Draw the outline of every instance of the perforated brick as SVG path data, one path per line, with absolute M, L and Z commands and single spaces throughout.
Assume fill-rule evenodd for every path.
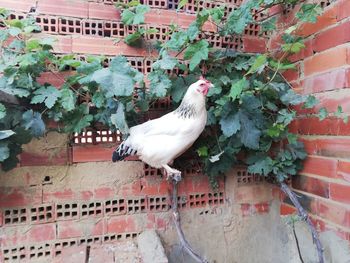
M 127 233 L 111 234 L 107 234 L 102 237 L 102 242 L 105 243 L 109 243 L 119 241 L 131 240 L 137 238 L 137 236 L 140 234 L 136 232 L 129 232 Z
M 154 60 L 150 58 L 146 58 L 144 61 L 144 74 L 147 74 L 151 72 L 152 70 L 152 65 L 154 61 Z
M 178 8 L 179 0 L 168 0 L 168 9 L 176 10 Z
M 241 4 L 243 0 L 226 0 L 225 2 L 231 5 L 233 5 L 237 6 L 241 5 Z
M 31 245 L 28 248 L 28 256 L 29 260 L 34 261 L 40 261 L 45 259 L 48 260 L 52 255 L 52 248 L 51 244 L 47 243 L 43 243 L 45 244 Z
M 186 208 L 187 202 L 187 197 L 185 196 L 178 196 L 177 199 L 178 204 L 177 204 L 179 209 Z
M 208 204 L 211 205 L 216 205 L 223 204 L 224 202 L 224 193 L 222 192 L 216 192 L 214 193 L 208 193 Z
M 262 176 L 261 175 L 248 173 L 249 172 L 245 169 L 240 169 L 236 171 L 236 176 L 238 185 L 256 184 L 263 183 L 264 181 L 264 177 Z
M 3 248 L 2 251 L 4 262 L 17 262 L 25 260 L 27 257 L 27 250 L 25 246 L 19 246 L 17 247 Z
M 103 209 L 102 202 L 99 202 L 95 201 L 97 202 L 92 202 L 81 204 L 80 210 L 81 214 L 81 218 L 92 217 L 99 217 L 103 216 Z
M 105 215 L 118 215 L 125 214 L 127 209 L 126 208 L 126 200 L 123 198 L 119 198 L 121 199 L 117 199 L 109 200 L 105 201 L 105 208 L 104 206 Z
M 198 2 L 196 1 L 198 0 L 188 0 L 188 1 L 185 7 L 186 12 L 194 14 L 198 12 L 196 11 L 200 11 L 202 10 L 202 6 L 203 2 L 202 0 Z
M 320 5 L 323 9 L 324 8 L 331 5 L 332 3 L 336 1 L 337 0 L 322 0 L 321 2 L 320 0 Z
M 58 220 L 65 220 L 78 219 L 79 217 L 79 208 L 78 203 L 67 203 L 63 204 L 57 204 L 56 206 L 56 210 L 55 212 L 57 221 Z
M 228 17 L 230 13 L 238 8 L 239 7 L 235 6 L 229 5 L 231 6 L 226 6 L 224 10 L 224 17 Z
M 45 16 L 37 16 L 36 18 L 36 22 L 41 28 L 43 32 L 48 33 L 57 33 L 59 32 L 59 28 L 58 23 L 59 25 L 58 19 L 57 17 Z
M 28 222 L 27 208 L 14 208 L 12 209 L 5 209 L 3 213 L 3 224 L 5 225 L 20 224 L 24 224 Z
M 284 4 L 283 6 L 284 10 L 283 8 L 283 14 L 286 15 L 288 14 L 293 10 L 294 6 L 295 5 L 289 4 Z
M 195 194 L 190 194 L 189 197 L 188 203 L 190 208 L 193 208 L 206 206 L 207 202 L 207 195 L 204 193 L 199 193 Z
M 51 204 L 42 204 L 44 205 L 37 206 L 30 208 L 29 213 L 30 223 L 43 223 L 52 222 L 54 219 L 54 214 L 53 205 Z
M 168 8 L 168 4 L 167 0 L 149 0 L 147 1 L 149 6 L 153 8 L 163 9 L 167 9 Z
M 110 143 L 117 143 L 122 141 L 122 136 L 119 130 L 118 129 L 115 133 L 105 128 L 95 129 L 89 129 L 89 128 L 84 131 L 80 133 L 74 133 L 73 136 L 73 140 L 74 144 L 89 144 Z
M 127 201 L 127 212 L 130 214 L 146 212 L 146 199 L 142 197 L 137 198 L 137 197 L 135 198 L 129 198 Z
M 257 24 L 249 24 L 245 29 L 245 35 L 254 36 L 258 36 L 260 31 L 260 26 Z
M 154 212 L 163 212 L 168 211 L 170 207 L 169 200 L 167 196 L 150 196 L 152 197 L 148 197 L 148 207 L 149 211 Z
M 14 19 L 20 20 L 24 19 L 26 15 L 21 13 L 11 13 L 8 17 L 9 20 L 16 20 Z
M 92 20 L 88 19 L 90 20 L 83 20 L 83 34 L 86 35 L 99 36 L 103 37 L 104 35 L 104 26 L 103 21 L 97 20 Z
M 143 172 L 144 176 L 148 177 L 151 176 L 161 177 L 162 175 L 162 173 L 160 169 L 154 168 L 144 163 Z
M 107 37 L 121 37 L 119 38 L 125 37 L 126 33 L 126 27 L 121 22 L 109 21 L 105 21 L 104 26 L 104 36 Z
M 205 37 L 211 46 L 215 48 L 221 48 L 222 46 L 222 38 L 219 34 L 207 33 Z
M 54 256 L 58 256 L 58 255 L 62 254 L 62 250 L 65 248 L 79 245 L 77 239 L 68 239 L 66 240 L 62 240 L 54 242 L 53 247 L 53 254 Z
M 140 72 L 143 73 L 144 71 L 144 61 L 143 57 L 127 57 L 127 59 L 129 63 L 132 67 L 136 69 Z
M 82 238 L 78 239 L 78 245 L 82 245 L 97 244 L 101 244 L 101 243 L 103 239 L 101 236 L 92 236 L 94 237 L 90 237 Z
M 199 160 L 190 160 L 188 166 L 187 164 L 183 172 L 184 174 L 184 176 L 193 176 L 202 175 L 201 170 L 202 172 L 202 166 Z
M 149 29 L 155 29 L 158 31 L 154 33 L 152 33 L 147 35 L 147 39 L 151 41 L 159 41 L 163 42 L 169 40 L 169 27 L 167 26 L 162 26 L 158 25 L 160 26 L 149 26 Z
M 232 37 L 224 36 L 222 40 L 222 48 L 227 48 L 236 50 L 240 50 L 243 49 L 243 42 L 242 38 L 238 37 L 230 38 Z
M 62 34 L 82 34 L 82 23 L 80 19 L 70 18 L 60 18 L 59 21 L 59 33 Z

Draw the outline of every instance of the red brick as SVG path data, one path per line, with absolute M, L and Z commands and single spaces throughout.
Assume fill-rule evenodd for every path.
M 295 69 L 285 70 L 287 71 L 283 72 L 283 76 L 285 77 L 288 82 L 289 82 L 299 79 L 300 69 L 297 65 L 297 68 Z
M 27 186 L 23 187 L 0 187 L 0 207 L 14 207 L 31 205 L 36 204 L 40 204 L 42 201 L 42 190 L 41 186 L 36 186 L 30 187 Z
M 322 121 L 315 117 L 311 117 L 309 118 L 301 118 L 296 120 L 292 122 L 290 126 L 291 130 L 300 134 L 307 135 L 339 135 L 337 136 L 346 135 L 350 135 L 350 122 L 344 123 L 342 119 L 336 118 L 327 118 Z
M 132 216 L 119 216 L 115 217 L 112 217 L 108 219 L 107 226 L 107 233 L 119 233 L 132 232 L 136 232 L 137 230 L 137 228 L 134 220 Z
M 330 198 L 333 200 L 338 201 L 342 203 L 350 204 L 350 185 L 346 185 L 342 184 L 331 183 L 330 186 Z
M 303 84 L 303 94 L 308 94 L 321 92 L 329 90 L 344 89 L 342 88 L 350 87 L 350 69 L 348 68 L 343 68 L 341 69 L 333 70 L 333 71 L 314 76 L 304 79 Z
M 55 73 L 49 72 L 45 72 L 40 75 L 40 77 L 36 79 L 39 83 L 43 85 L 43 84 L 47 83 L 58 88 L 60 88 L 65 82 L 65 78 L 75 73 L 71 72 L 59 72 Z
M 106 5 L 99 3 L 89 3 L 88 10 L 88 16 L 89 18 L 93 18 L 107 20 L 116 20 L 120 21 L 121 16 L 120 15 L 120 11 L 115 8 L 114 6 Z
M 92 145 L 94 146 L 73 146 L 73 153 L 72 151 L 73 157 L 72 155 L 74 163 L 87 162 L 108 161 L 112 160 L 111 159 L 112 154 L 114 150 L 114 147 L 108 148 L 97 145 Z
M 68 201 L 73 200 L 75 199 L 75 195 L 73 191 L 70 189 L 63 189 L 59 191 L 55 191 L 53 192 L 46 190 L 47 188 L 48 187 L 44 186 L 43 196 L 43 200 L 44 202 L 48 202 L 52 200 L 64 200 Z
M 350 182 L 350 162 L 348 161 L 343 161 L 339 160 L 337 170 L 337 175 L 338 177 L 343 179 L 349 182 Z M 350 146 L 350 145 L 346 146 L 348 147 L 347 150 L 349 150 Z
M 350 21 L 346 21 L 348 22 L 343 23 L 332 28 L 322 32 L 316 35 L 313 42 L 313 50 L 317 52 L 318 52 L 346 43 L 350 41 Z
M 266 202 L 271 200 L 272 198 L 272 189 L 267 185 L 248 185 L 244 186 L 241 186 L 236 189 L 235 194 L 235 201 L 238 203 L 253 203 Z
M 12 246 L 20 244 L 30 244 L 50 241 L 56 239 L 56 234 L 55 230 L 56 228 L 55 223 L 51 223 L 47 224 L 43 224 L 26 226 L 19 226 L 6 230 L 10 232 L 4 232 L 1 241 L 1 246 Z
M 317 155 L 331 157 L 336 157 L 347 158 L 350 154 L 350 138 L 339 137 L 333 136 L 325 136 L 320 138 L 318 137 L 311 136 L 309 137 L 304 137 L 300 139 L 304 143 L 307 153 L 311 155 Z M 339 168 L 339 163 L 338 166 Z
M 322 15 L 318 16 L 317 21 L 316 23 L 306 23 L 301 26 L 298 31 L 298 35 L 299 34 L 305 37 L 316 33 L 320 31 L 337 22 L 337 9 L 334 7 L 327 9 Z
M 305 160 L 303 170 L 299 173 L 306 173 L 311 174 L 318 175 L 331 178 L 336 178 L 337 160 L 335 159 L 318 157 L 314 156 L 310 156 Z
M 101 218 L 97 219 L 81 219 L 77 221 L 61 221 L 57 222 L 57 238 L 62 239 L 73 238 L 86 237 L 104 235 L 106 232 L 106 223 L 105 219 Z
M 350 65 L 350 50 L 349 46 L 342 46 L 314 55 L 313 57 L 309 58 L 304 61 L 304 72 L 305 76 L 309 76 L 313 74 L 316 74 L 331 70 L 332 69 L 344 66 Z
M 103 187 L 94 190 L 94 198 L 97 199 L 110 199 L 114 197 L 116 193 L 116 190 L 114 188 L 110 187 Z
M 269 204 L 267 203 L 258 203 L 260 204 L 256 204 L 254 205 L 256 212 L 261 214 L 262 213 L 268 213 L 269 211 Z
M 86 246 L 82 245 L 78 245 L 80 246 L 67 247 L 63 249 L 62 250 L 62 254 L 53 258 L 52 261 L 54 263 L 58 263 L 77 262 L 86 262 L 86 253 L 87 249 Z
M 350 2 L 347 0 L 340 0 L 336 3 L 337 11 L 337 20 L 340 21 L 340 20 L 348 18 L 350 15 Z
M 266 52 L 266 48 L 267 43 L 265 39 L 264 38 L 250 37 L 244 37 L 243 40 L 243 44 L 244 48 L 242 49 L 246 52 L 251 53 L 262 53 Z
M 47 155 L 43 155 L 35 154 L 27 152 L 23 152 L 20 156 L 20 166 L 39 166 L 60 165 L 66 165 L 68 162 L 68 155 L 67 150 L 63 150 L 54 157 L 51 157 Z
M 1 8 L 4 8 L 10 10 L 21 12 L 29 12 L 31 8 L 36 6 L 36 0 L 24 0 L 20 1 L 16 0 L 1 0 L 0 4 Z
M 290 215 L 295 213 L 296 212 L 296 208 L 292 206 L 282 203 L 280 206 L 280 215 Z
M 299 175 L 297 175 L 292 177 L 292 187 L 295 189 L 314 194 L 322 197 L 327 198 L 329 197 L 329 183 L 312 177 Z
M 113 248 L 112 250 L 110 246 L 102 246 L 98 245 L 100 246 L 93 246 L 90 248 L 89 261 L 89 262 L 94 263 L 103 263 L 114 262 L 114 253 Z
M 49 14 L 61 16 L 68 16 L 86 18 L 88 17 L 88 3 L 84 1 L 80 1 L 60 0 L 42 0 L 38 1 L 38 7 L 37 12 L 41 14 Z
M 319 216 L 337 224 L 346 227 L 350 227 L 350 209 L 344 206 L 339 205 L 335 203 L 325 202 L 327 201 L 322 200 L 318 200 L 318 214 Z
M 55 35 L 55 40 L 56 40 L 53 45 L 53 51 L 56 53 L 72 53 L 72 37 L 70 36 L 61 36 L 57 35 L 56 37 Z

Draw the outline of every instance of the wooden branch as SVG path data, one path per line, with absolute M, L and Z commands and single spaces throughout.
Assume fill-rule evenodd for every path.
M 173 216 L 174 222 L 179 239 L 182 246 L 185 250 L 196 262 L 203 263 L 207 263 L 209 262 L 201 258 L 192 248 L 185 238 L 184 234 L 181 227 L 180 220 L 180 216 L 178 210 L 177 188 L 177 183 L 179 183 L 175 180 L 173 180 L 173 187 L 172 204 Z
M 307 213 L 300 203 L 295 193 L 290 189 L 286 183 L 283 182 L 279 184 L 283 192 L 289 197 L 291 201 L 297 209 L 299 215 L 307 224 L 312 234 L 313 240 L 314 244 L 315 243 L 319 260 L 317 261 L 320 263 L 324 263 L 323 250 L 323 248 L 317 231 L 315 227 Z

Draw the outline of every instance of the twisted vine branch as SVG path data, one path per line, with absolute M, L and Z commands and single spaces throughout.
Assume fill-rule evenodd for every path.
M 317 231 L 315 227 L 307 213 L 300 203 L 296 195 L 288 186 L 288 185 L 283 182 L 279 184 L 283 192 L 289 197 L 291 201 L 297 209 L 298 213 L 298 214 L 307 224 L 312 234 L 313 242 L 315 243 L 317 251 L 318 257 L 318 262 L 320 263 L 324 263 L 323 248 Z

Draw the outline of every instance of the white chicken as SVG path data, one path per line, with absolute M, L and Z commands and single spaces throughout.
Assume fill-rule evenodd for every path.
M 155 168 L 164 168 L 168 177 L 172 177 L 177 181 L 181 179 L 181 172 L 169 166 L 175 158 L 179 156 L 188 149 L 192 145 L 202 132 L 206 124 L 207 119 L 206 102 L 206 98 L 209 88 L 214 87 L 211 82 L 202 77 L 198 81 L 190 85 L 179 107 L 175 110 L 161 117 L 130 128 L 130 133 L 127 139 L 113 152 L 112 161 L 114 162 L 119 161 L 130 155 L 138 155 L 142 161 Z

